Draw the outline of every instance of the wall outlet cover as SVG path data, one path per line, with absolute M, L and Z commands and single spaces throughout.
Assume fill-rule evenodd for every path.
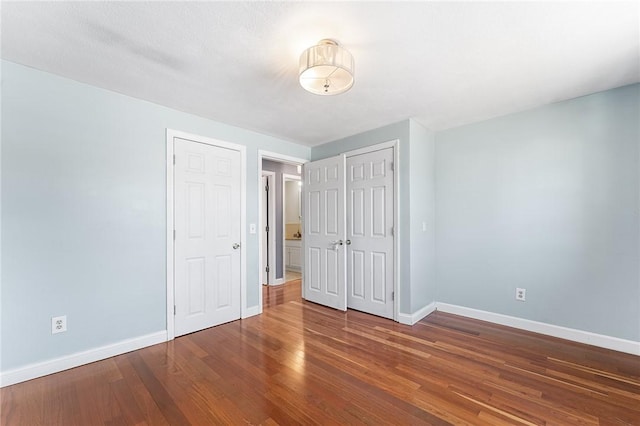
M 52 317 L 51 322 L 52 334 L 55 334 L 68 331 L 67 330 L 67 320 L 66 315 L 64 316 Z

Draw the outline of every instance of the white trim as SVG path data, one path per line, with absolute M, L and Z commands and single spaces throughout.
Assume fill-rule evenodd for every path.
M 276 196 L 277 192 L 276 185 L 277 176 L 276 172 L 264 171 L 263 172 L 271 177 L 270 181 L 271 189 L 268 202 L 271 208 L 271 213 L 268 226 L 270 227 L 269 240 L 269 265 L 271 265 L 269 273 L 269 283 L 277 282 L 276 273 L 277 269 L 276 264 L 276 232 L 277 228 L 276 223 Z
M 402 324 L 413 325 L 430 314 L 436 310 L 436 302 L 432 302 L 422 308 L 416 312 L 412 314 L 398 313 L 398 322 Z
M 285 179 L 297 181 L 301 181 L 302 177 L 301 175 L 296 175 L 284 173 L 282 174 L 283 178 L 283 191 L 284 189 L 284 181 Z
M 296 165 L 300 165 L 308 162 L 310 160 L 264 150 L 258 150 L 257 164 L 258 172 L 257 174 L 261 180 L 263 170 L 262 167 L 263 160 L 271 160 L 284 163 Z M 261 270 L 262 266 L 260 265 L 259 275 L 258 273 L 259 279 L 257 284 L 259 291 L 259 303 L 258 307 L 261 314 L 263 310 L 262 281 Z M 284 268 L 283 271 L 283 277 L 279 279 L 275 279 L 275 268 L 274 269 L 274 285 L 276 285 L 284 283 Z M 259 242 L 258 249 L 258 254 L 260 260 L 262 247 L 261 242 Z M 258 190 L 258 204 L 261 205 L 262 201 L 262 195 Z M 259 218 L 261 218 L 261 210 L 259 213 Z M 283 228 L 283 237 L 284 235 L 284 226 Z M 275 258 L 273 264 L 275 266 Z
M 112 344 L 88 350 L 57 358 L 47 361 L 33 364 L 0 373 L 0 388 L 69 369 L 105 359 L 122 354 L 164 342 L 167 340 L 167 331 L 161 331 L 134 338 L 128 339 Z
M 248 312 L 247 301 L 246 256 L 247 239 L 246 232 L 246 170 L 246 147 L 242 145 L 171 129 L 166 129 L 166 148 L 167 156 L 166 161 L 167 179 L 166 184 L 167 202 L 166 206 L 167 234 L 167 311 L 167 341 L 175 338 L 175 317 L 173 313 L 175 280 L 174 273 L 174 242 L 173 238 L 174 220 L 174 200 L 173 196 L 174 182 L 174 169 L 173 164 L 174 146 L 173 141 L 175 137 L 237 151 L 241 154 L 240 188 L 240 233 L 241 255 L 240 266 L 241 318 L 245 318 Z
M 399 268 L 400 252 L 400 245 L 401 225 L 399 220 L 400 214 L 400 196 L 399 161 L 400 157 L 399 152 L 399 139 L 383 142 L 343 153 L 346 163 L 346 158 L 354 156 L 373 152 L 389 148 L 393 149 L 394 194 L 394 227 L 394 261 L 394 309 L 393 320 L 405 324 L 408 320 L 407 314 L 400 313 L 400 301 L 401 297 L 400 286 L 400 272 Z
M 175 132 L 167 128 L 166 131 L 166 226 L 166 301 L 167 302 L 166 313 L 167 341 L 175 338 L 174 313 L 174 241 L 173 237 L 174 227 L 174 193 L 173 189 L 174 183 L 174 169 L 173 165 L 174 151 L 174 146 L 173 141 Z
M 395 148 L 400 140 L 396 139 L 391 141 L 383 142 L 361 148 L 345 152 L 342 154 L 346 157 L 350 157 L 358 155 L 365 154 L 385 149 L 390 148 Z M 396 160 L 394 157 L 394 163 Z
M 310 160 L 291 156 L 274 152 L 263 150 L 259 150 L 258 153 L 259 165 L 259 169 L 262 170 L 262 161 L 263 159 L 276 161 L 277 162 L 285 163 L 293 165 L 300 165 L 310 161 Z
M 248 307 L 246 310 L 242 318 L 243 319 L 254 316 L 259 315 L 262 313 L 262 307 L 258 305 L 254 305 L 256 306 Z
M 560 326 L 510 316 L 451 304 L 436 302 L 436 309 L 440 311 L 516 328 L 563 339 L 604 348 L 618 351 L 640 356 L 640 342 L 633 341 Z
M 269 218 L 269 223 L 267 224 L 272 231 L 269 234 L 269 265 L 275 266 L 275 243 L 275 187 L 269 192 L 268 201 L 272 213 Z M 263 232 L 265 225 L 262 220 L 262 214 L 264 206 L 262 204 L 262 195 L 259 199 L 259 228 L 258 243 L 260 248 L 259 265 L 259 269 L 260 283 L 262 284 L 262 274 L 264 267 L 262 256 Z M 270 187 L 275 185 L 275 181 L 276 173 L 271 171 L 261 170 L 259 173 L 259 184 L 258 186 L 260 194 L 262 194 L 263 188 L 262 178 L 266 177 L 271 178 L 270 183 Z M 268 273 L 268 278 L 269 284 L 273 283 L 277 281 L 275 275 L 276 268 L 272 267 Z M 261 301 L 261 290 L 259 298 Z M 258 306 L 262 306 L 260 302 Z
M 394 316 L 394 321 L 399 321 L 400 303 L 401 297 L 402 297 L 400 289 L 400 267 L 399 263 L 401 252 L 400 244 L 401 226 L 399 219 L 400 215 L 400 184 L 399 173 L 400 169 L 399 140 L 397 139 L 391 142 L 393 148 L 394 162 L 394 246 L 394 293 L 395 297 Z

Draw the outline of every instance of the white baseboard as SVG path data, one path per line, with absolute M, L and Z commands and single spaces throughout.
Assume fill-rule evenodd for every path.
M 412 314 L 398 313 L 398 322 L 408 325 L 412 325 L 436 310 L 538 333 L 573 341 L 640 356 L 640 342 L 633 341 L 554 325 L 466 307 L 438 302 L 433 302 Z M 167 341 L 167 331 L 161 331 L 139 337 L 125 340 L 109 345 L 30 365 L 12 370 L 0 372 L 0 388 L 69 369 Z M 244 319 L 261 313 L 260 306 L 249 307 L 245 312 Z
M 425 306 L 416 312 L 412 314 L 408 314 L 400 313 L 398 315 L 398 321 L 402 324 L 409 325 L 413 325 L 428 315 L 436 310 L 436 302 L 429 303 L 431 304 Z
M 565 327 L 485 311 L 470 308 L 461 306 L 437 302 L 436 309 L 440 311 L 507 326 L 568 340 L 640 356 L 640 342 L 633 341 Z
M 248 318 L 262 313 L 262 308 L 258 305 L 246 308 L 242 318 Z
M 0 387 L 3 387 L 33 379 L 101 360 L 132 351 L 167 341 L 167 331 L 158 332 L 130 339 L 125 340 L 112 344 L 69 355 L 43 362 L 29 365 L 12 370 L 0 372 Z
M 275 279 L 274 282 L 269 284 L 271 286 L 280 285 L 285 283 L 285 278 L 283 277 L 284 278 Z

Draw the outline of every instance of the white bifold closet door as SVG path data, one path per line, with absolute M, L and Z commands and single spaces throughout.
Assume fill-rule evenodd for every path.
M 393 293 L 394 289 L 394 238 L 393 233 L 394 209 L 393 148 L 348 157 L 346 161 L 347 213 L 347 307 L 392 319 L 394 315 Z
M 344 249 L 345 215 L 344 157 L 339 156 L 304 164 L 303 194 L 304 198 L 304 233 L 303 237 L 304 261 L 303 297 L 307 300 L 340 310 L 346 310 L 346 253 Z
M 307 300 L 342 310 L 350 308 L 388 318 L 394 318 L 394 190 L 393 147 L 347 157 L 343 155 L 305 164 L 303 188 L 304 202 L 304 236 L 305 264 L 303 286 L 303 297 Z

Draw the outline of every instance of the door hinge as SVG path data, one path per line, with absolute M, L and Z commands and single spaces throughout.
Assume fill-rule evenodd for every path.
M 270 269 L 268 265 L 265 269 L 265 272 L 269 272 L 269 268 Z
M 174 305 L 173 308 L 173 314 L 176 315 L 176 305 Z
M 395 299 L 395 292 L 392 292 L 391 296 L 391 300 L 394 301 Z
M 177 239 L 176 238 L 176 230 L 173 230 L 173 240 Z
M 391 236 L 394 236 L 394 227 L 391 227 L 390 232 Z
M 390 162 L 390 167 L 391 171 L 394 171 L 394 162 Z
M 173 158 L 173 163 L 175 166 L 176 162 L 176 157 L 174 153 Z
M 269 226 L 266 226 L 265 228 L 266 232 L 269 232 Z

